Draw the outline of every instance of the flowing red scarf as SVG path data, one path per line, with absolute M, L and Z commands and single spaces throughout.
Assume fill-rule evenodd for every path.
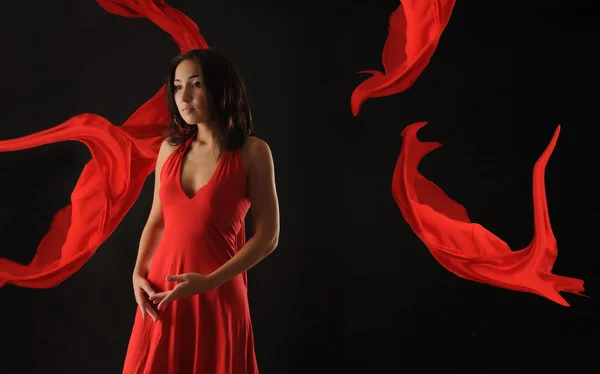
M 30 288 L 46 288 L 55 286 L 80 269 L 104 241 L 109 237 L 137 199 L 148 176 L 154 171 L 158 151 L 169 123 L 169 118 L 165 100 L 164 85 L 154 96 L 139 108 L 120 126 L 115 126 L 101 116 L 87 113 L 76 116 L 53 128 L 15 139 L 0 141 L 0 151 L 16 151 L 62 141 L 79 140 L 89 148 L 92 158 L 85 166 L 71 196 L 71 203 L 57 212 L 53 219 L 49 230 L 42 240 L 31 263 L 24 265 L 0 257 L 0 287 L 7 283 Z M 207 44 L 193 21 L 177 10 L 165 4 L 164 0 L 97 0 L 100 6 L 108 12 L 125 17 L 146 17 L 172 36 L 182 52 L 192 49 L 207 48 Z
M 545 168 L 558 139 L 560 125 L 556 131 L 550 143 L 535 165 L 533 175 L 534 237 L 530 245 L 523 249 L 514 251 L 506 243 L 482 226 L 471 222 L 464 207 L 448 197 L 439 187 L 419 173 L 417 169 L 420 161 L 424 156 L 442 144 L 432 142 L 422 143 L 417 138 L 417 132 L 426 122 L 410 124 L 402 133 L 403 139 L 402 148 L 393 173 L 392 182 L 392 194 L 403 216 L 417 236 L 421 239 L 434 257 L 443 267 L 458 276 L 466 279 L 512 290 L 535 293 L 564 306 L 569 305 L 559 292 L 563 291 L 579 294 L 584 290 L 582 280 L 555 275 L 551 273 L 557 254 L 557 244 L 550 224 L 544 184 Z M 384 46 L 382 57 L 385 72 L 367 71 L 373 75 L 354 89 L 351 101 L 352 112 L 357 115 L 363 102 L 367 99 L 391 95 L 408 90 L 430 61 L 453 10 L 455 0 L 404 0 L 390 17 L 389 35 Z

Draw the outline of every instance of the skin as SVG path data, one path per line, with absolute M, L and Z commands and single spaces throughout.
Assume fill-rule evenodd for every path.
M 140 241 L 140 249 L 133 276 L 134 293 L 143 317 L 147 313 L 156 321 L 159 317 L 159 311 L 169 302 L 214 289 L 238 275 L 250 269 L 267 256 L 277 247 L 279 234 L 279 208 L 275 181 L 273 160 L 270 148 L 264 140 L 253 136 L 247 138 L 241 152 L 247 175 L 252 214 L 253 235 L 241 249 L 227 262 L 211 274 L 190 273 L 169 275 L 166 280 L 173 282 L 174 287 L 170 290 L 156 294 L 146 279 L 153 252 L 158 244 L 164 227 L 161 204 L 158 192 L 160 188 L 160 173 L 165 160 L 174 149 L 164 140 L 159 151 L 155 173 L 155 186 L 152 207 Z M 201 68 L 194 60 L 184 60 L 178 66 L 175 73 L 175 100 L 182 118 L 189 124 L 195 124 L 199 127 L 196 138 L 192 141 L 182 162 L 181 183 L 188 196 L 207 183 L 216 167 L 220 155 L 211 132 L 215 125 L 211 121 L 202 81 Z

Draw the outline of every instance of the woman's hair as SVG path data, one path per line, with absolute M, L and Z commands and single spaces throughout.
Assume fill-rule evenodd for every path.
M 178 146 L 197 134 L 197 126 L 187 124 L 181 116 L 175 102 L 174 94 L 175 90 L 174 85 L 175 72 L 177 67 L 182 61 L 190 59 L 196 61 L 201 68 L 206 99 L 209 110 L 209 117 L 216 125 L 213 131 L 216 143 L 220 150 L 235 150 L 242 147 L 247 135 L 254 135 L 254 128 L 244 83 L 235 67 L 225 55 L 212 48 L 191 50 L 176 56 L 172 59 L 166 79 L 166 100 L 170 121 L 168 129 L 168 142 Z

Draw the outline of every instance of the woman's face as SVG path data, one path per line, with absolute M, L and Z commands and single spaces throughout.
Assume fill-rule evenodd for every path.
M 193 125 L 208 122 L 210 118 L 204 87 L 201 68 L 195 60 L 188 59 L 181 62 L 176 68 L 174 80 L 174 99 L 180 114 L 187 124 Z

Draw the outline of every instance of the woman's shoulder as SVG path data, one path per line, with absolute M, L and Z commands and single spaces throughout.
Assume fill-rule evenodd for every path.
M 171 143 L 169 138 L 168 137 L 162 140 L 157 157 L 157 166 L 161 166 L 172 153 L 177 149 L 177 145 Z
M 163 140 L 160 147 L 159 154 L 160 155 L 166 158 L 167 157 L 176 150 L 179 146 L 179 144 L 173 143 L 169 136 L 163 139 Z
M 250 167 L 259 167 L 264 164 L 272 162 L 272 155 L 271 150 L 269 144 L 265 140 L 254 135 L 247 137 L 244 144 L 242 148 L 242 153 L 245 163 Z
M 254 153 L 259 152 L 263 152 L 269 149 L 269 145 L 268 144 L 265 140 L 255 135 L 250 135 L 252 136 L 247 136 L 243 147 L 246 151 Z

